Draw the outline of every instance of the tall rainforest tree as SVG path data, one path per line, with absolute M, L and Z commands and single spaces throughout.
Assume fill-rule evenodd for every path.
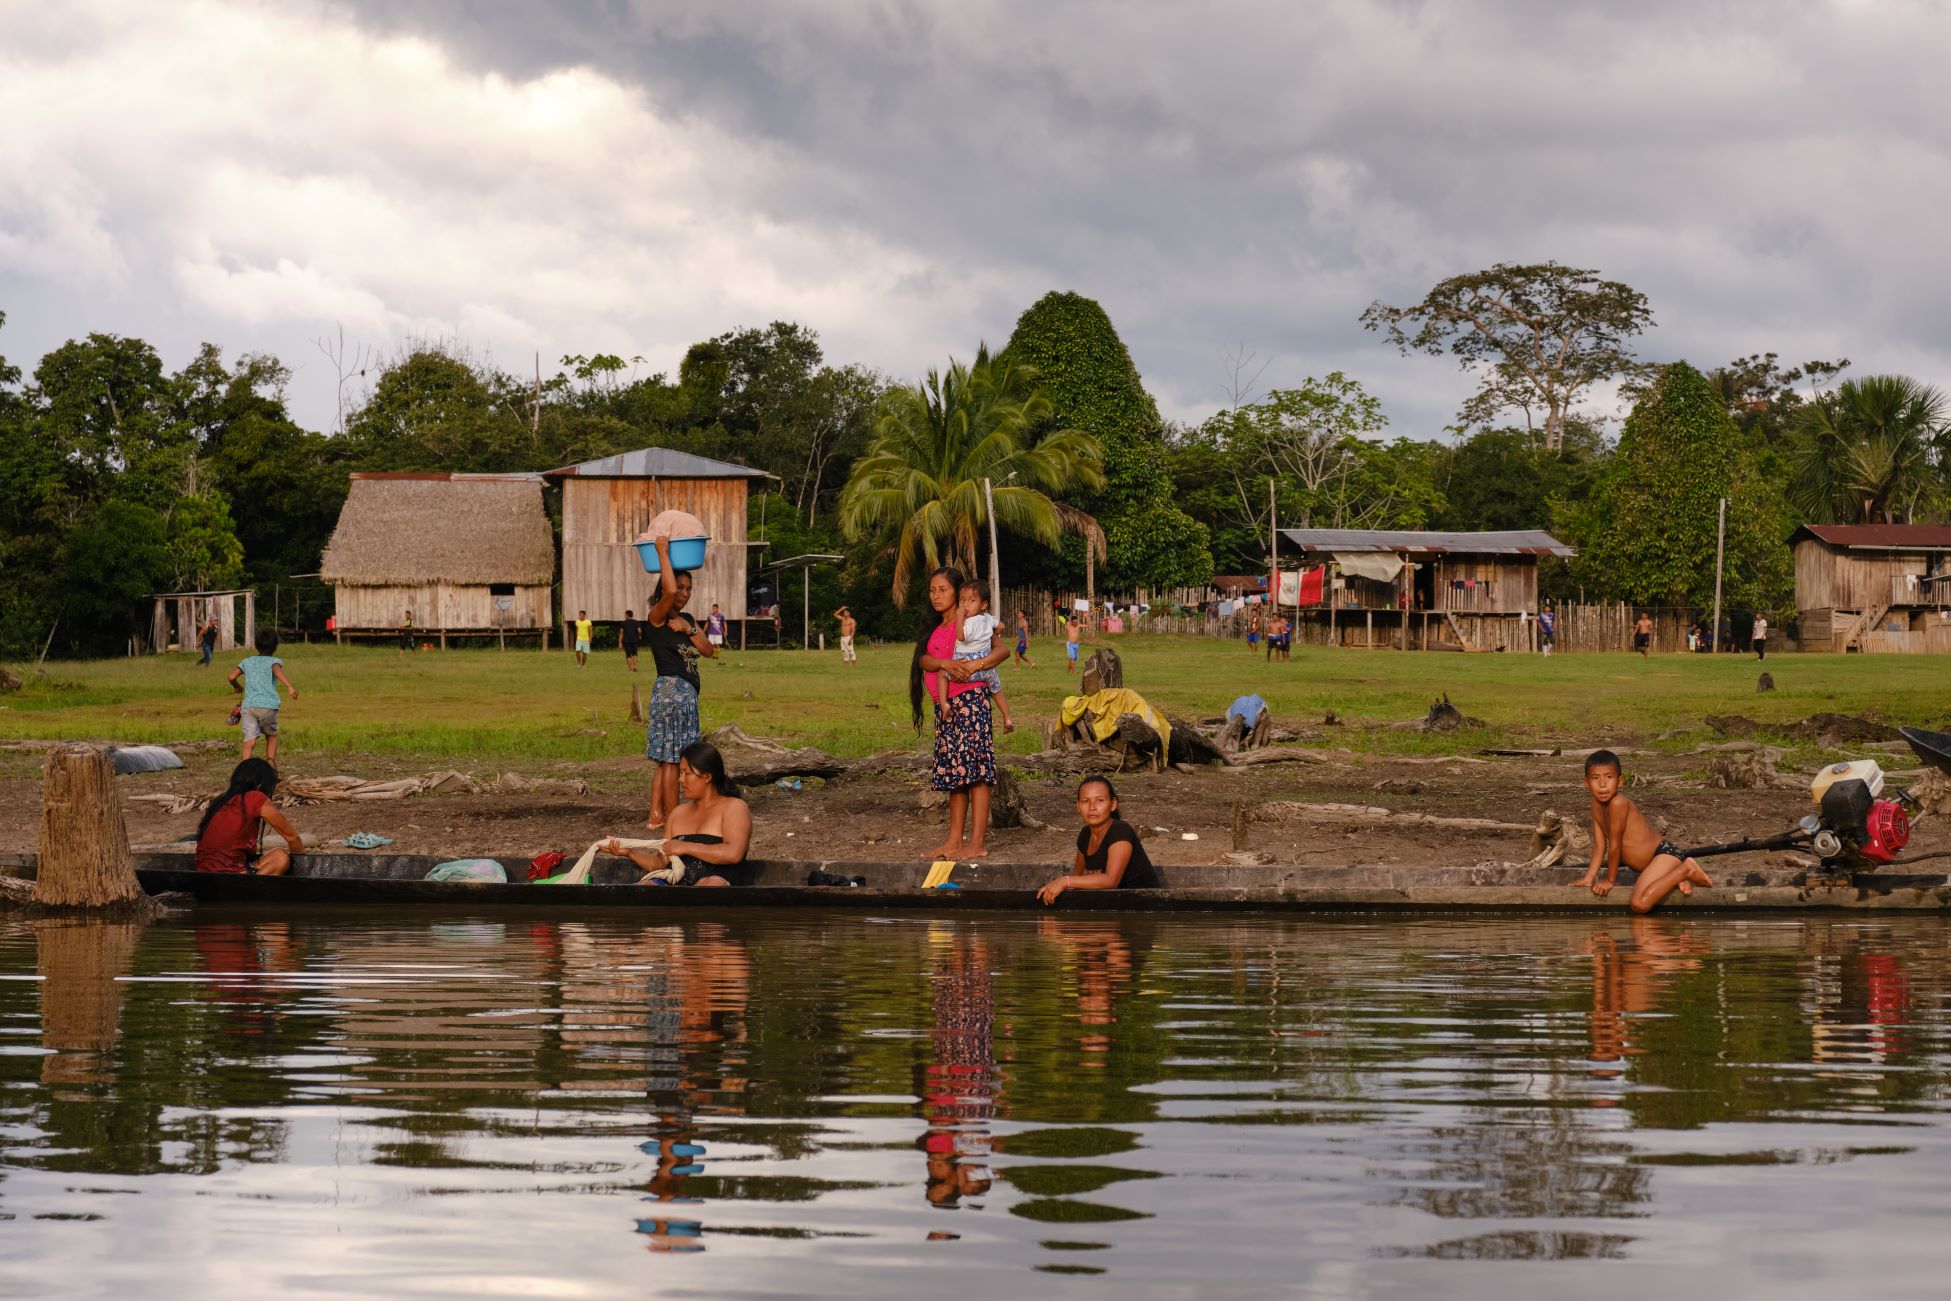
M 1077 429 L 1056 429 L 1028 447 L 1025 433 L 1050 417 L 1050 400 L 1035 388 L 1035 371 L 1005 356 L 992 358 L 984 344 L 971 366 L 952 361 L 946 372 L 930 371 L 922 385 L 894 387 L 886 394 L 873 438 L 840 496 L 840 523 L 847 537 L 857 539 L 883 529 L 898 529 L 892 590 L 896 603 L 904 602 L 919 558 L 929 568 L 948 562 L 974 574 L 988 520 L 983 479 L 991 481 L 997 526 L 1054 547 L 1065 532 L 1078 534 L 1102 557 L 1105 543 L 1095 519 L 1051 496 L 1104 484 L 1098 440 Z
M 1761 472 L 1720 396 L 1699 372 L 1682 362 L 1664 368 L 1627 417 L 1616 452 L 1606 462 L 1590 499 L 1582 506 L 1565 510 L 1565 521 L 1580 550 L 1572 570 L 1578 582 L 1597 594 L 1641 604 L 1700 607 L 1713 600 L 1718 498 L 1727 497 L 1726 603 L 1732 609 L 1777 609 L 1789 599 L 1792 585 L 1786 538 L 1790 529 L 1780 489 Z
M 1448 278 L 1432 288 L 1421 302 L 1402 308 L 1375 302 L 1359 318 L 1367 329 L 1380 332 L 1403 353 L 1450 354 L 1479 377 L 1479 390 L 1464 403 L 1459 415 L 1464 425 L 1489 428 L 1504 412 L 1521 411 L 1528 429 L 1541 417 L 1544 448 L 1560 450 L 1571 413 L 1590 390 L 1617 378 L 1644 373 L 1632 354 L 1632 340 L 1655 323 L 1646 297 L 1624 283 L 1600 279 L 1598 272 L 1549 262 L 1528 265 L 1496 264 L 1490 269 Z
M 1875 523 L 1915 522 L 1919 516 L 1940 513 L 1947 505 L 1946 467 L 1951 464 L 1951 435 L 1944 396 L 1933 388 L 1903 376 L 1885 375 L 1848 380 L 1798 411 L 1790 453 L 1789 500 L 1808 522 Z

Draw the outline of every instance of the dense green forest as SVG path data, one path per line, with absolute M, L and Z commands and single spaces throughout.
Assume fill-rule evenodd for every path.
M 1264 567 L 1270 508 L 1283 526 L 1554 530 L 1582 554 L 1546 575 L 1554 592 L 1668 604 L 1697 602 L 1711 580 L 1711 521 L 1718 496 L 1730 497 L 1730 604 L 1785 611 L 1791 598 L 1785 538 L 1800 520 L 1941 520 L 1951 499 L 1951 443 L 1938 394 L 1901 376 L 1842 379 L 1846 361 L 1782 367 L 1771 353 L 1708 369 L 1640 362 L 1626 345 L 1652 314 L 1629 288 L 1550 263 L 1447 280 L 1416 307 L 1369 309 L 1402 349 L 1451 352 L 1480 386 L 1450 429 L 1398 431 L 1361 381 L 1339 371 L 1258 392 L 1242 354 L 1228 403 L 1197 424 L 1164 421 L 1107 314 L 1089 298 L 1054 292 L 1027 309 L 999 351 L 978 347 L 918 381 L 828 359 L 813 326 L 783 321 L 724 333 L 690 347 L 673 376 L 614 353 L 562 357 L 550 376 L 518 376 L 476 359 L 460 343 L 413 342 L 385 358 L 336 358 L 345 400 L 335 429 L 306 430 L 289 415 L 283 361 L 206 346 L 174 373 L 144 340 L 99 333 L 61 345 L 29 371 L 0 352 L 0 656 L 114 654 L 140 633 L 145 593 L 242 585 L 304 591 L 355 471 L 535 471 L 652 444 L 757 467 L 779 480 L 752 508 L 752 527 L 783 554 L 835 551 L 848 563 L 813 576 L 816 609 L 850 603 L 873 632 L 899 636 L 914 616 L 908 598 L 924 564 L 986 555 L 985 477 L 993 482 L 1009 582 L 1081 587 L 1088 557 L 1105 592 L 1188 585 Z M 1550 308 L 1566 338 L 1589 316 L 1593 343 L 1550 374 L 1527 371 L 1525 338 L 1472 329 L 1490 292 L 1528 323 Z M 1615 435 L 1578 401 L 1603 382 L 1621 386 L 1632 408 Z M 314 598 L 302 618 L 317 627 L 328 603 Z

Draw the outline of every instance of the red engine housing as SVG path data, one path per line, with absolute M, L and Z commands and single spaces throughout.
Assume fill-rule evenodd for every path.
M 1891 862 L 1908 844 L 1909 820 L 1902 807 L 1897 802 L 1880 800 L 1873 803 L 1866 820 L 1867 838 L 1858 849 L 1865 859 L 1881 863 Z

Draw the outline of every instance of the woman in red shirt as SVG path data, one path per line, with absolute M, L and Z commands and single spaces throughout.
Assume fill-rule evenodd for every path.
M 292 856 L 304 852 L 303 840 L 270 799 L 279 779 L 277 770 L 265 759 L 253 758 L 241 761 L 233 771 L 228 789 L 212 803 L 199 825 L 194 864 L 196 871 L 239 874 L 280 875 L 288 871 Z M 263 826 L 267 824 L 285 838 L 288 848 L 261 852 L 258 848 Z

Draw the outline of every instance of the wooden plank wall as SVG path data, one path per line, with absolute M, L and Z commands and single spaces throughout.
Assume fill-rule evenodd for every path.
M 1893 579 L 1900 581 L 1907 575 L 1923 575 L 1930 571 L 1933 554 L 1927 551 L 1877 552 L 1840 551 L 1810 537 L 1797 543 L 1794 549 L 1796 604 L 1801 610 L 1830 609 L 1862 612 L 1890 600 Z
M 412 609 L 416 629 L 433 631 L 542 629 L 552 626 L 552 592 L 549 586 L 516 586 L 508 609 L 501 609 L 486 585 L 434 584 L 374 587 L 339 584 L 335 586 L 335 613 L 341 630 L 397 629 L 405 610 Z
M 729 620 L 744 618 L 747 596 L 747 481 L 743 479 L 586 479 L 571 477 L 563 480 L 562 603 L 565 621 L 584 608 L 595 622 L 620 622 L 627 608 L 643 616 L 655 581 L 645 571 L 633 543 L 664 509 L 681 509 L 699 517 L 712 540 L 705 567 L 695 573 L 689 611 L 702 619 L 716 602 Z
M 1434 566 L 1434 609 L 1440 611 L 1468 611 L 1476 613 L 1536 612 L 1538 587 L 1538 559 L 1533 556 L 1518 556 L 1458 554 L 1425 557 Z M 1458 580 L 1477 584 L 1460 590 L 1452 585 Z

